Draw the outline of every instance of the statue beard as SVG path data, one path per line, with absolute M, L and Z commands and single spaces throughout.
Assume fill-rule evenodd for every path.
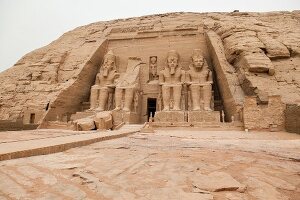
M 194 66 L 197 71 L 201 71 L 203 67 L 203 65 L 194 65 Z
M 103 70 L 103 77 L 107 77 L 110 70 L 109 69 L 111 68 L 107 67 L 104 67 Z
M 175 74 L 176 66 L 172 66 L 168 67 L 170 68 L 170 73 L 171 75 Z

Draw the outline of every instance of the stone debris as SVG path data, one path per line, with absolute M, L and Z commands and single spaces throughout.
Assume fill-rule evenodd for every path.
M 199 174 L 195 174 L 195 175 L 192 179 L 193 185 L 198 188 L 204 190 L 212 192 L 227 191 L 232 191 L 241 190 L 241 188 L 245 188 L 246 187 L 237 181 L 230 175 L 226 173 L 222 172 L 214 172 L 207 175 Z
M 267 183 L 261 181 L 255 178 L 250 178 L 247 180 L 247 184 L 249 187 L 249 193 L 254 197 L 259 200 L 272 200 L 276 199 L 287 200 L 290 199 L 283 194 L 277 191 L 276 188 Z
M 79 119 L 75 121 L 76 130 L 87 131 L 93 130 L 96 129 L 95 123 L 93 119 L 94 118 L 89 117 L 85 118 Z
M 296 187 L 293 185 L 281 179 L 271 175 L 268 175 L 263 172 L 259 169 L 251 168 L 249 168 L 245 170 L 244 174 L 247 176 L 252 177 L 269 184 L 275 187 L 283 190 L 287 190 L 292 191 L 296 190 Z

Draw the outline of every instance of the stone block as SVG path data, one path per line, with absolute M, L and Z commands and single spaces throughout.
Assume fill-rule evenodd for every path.
M 157 122 L 167 122 L 176 123 L 185 122 L 185 112 L 183 111 L 159 111 L 161 112 L 156 112 L 154 117 L 154 121 Z
M 285 115 L 285 127 L 287 131 L 296 133 L 300 134 L 300 105 L 294 104 L 289 104 L 286 106 Z
M 220 122 L 220 112 L 218 111 L 189 111 L 188 114 L 188 122 L 194 123 L 195 122 Z
M 74 122 L 77 124 L 77 129 L 82 131 L 86 131 L 93 130 L 96 128 L 95 125 L 94 120 L 91 118 L 82 118 L 84 119 L 80 119 Z
M 101 112 L 97 113 L 95 117 L 94 118 L 95 124 L 98 130 L 101 129 L 99 130 L 104 130 L 111 129 L 113 125 L 112 118 L 112 116 L 111 111 L 103 111 L 105 112 Z
M 138 123 L 139 123 L 139 114 L 134 112 L 129 112 L 120 110 L 118 111 L 112 111 L 113 123 L 115 125 L 119 124 L 123 122 L 131 124 Z
M 267 104 L 268 105 L 262 104 L 257 104 L 257 101 L 255 96 L 249 96 L 245 97 L 244 107 L 243 112 L 243 116 L 245 128 L 249 129 L 262 130 L 274 130 L 275 126 L 277 130 L 283 130 L 284 128 L 284 109 L 285 107 L 281 100 L 281 96 L 275 95 L 273 96 L 269 96 L 269 100 Z
M 93 111 L 85 111 L 83 112 L 77 112 L 74 114 L 72 114 L 70 119 L 73 121 L 84 118 L 89 117 L 95 115 L 95 112 Z

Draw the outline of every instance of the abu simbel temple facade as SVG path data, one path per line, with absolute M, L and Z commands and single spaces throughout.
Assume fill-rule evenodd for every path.
M 12 67 L 0 74 L 0 130 L 7 130 L 45 128 L 60 128 L 77 130 L 116 129 L 124 124 L 145 124 L 145 130 L 157 127 L 193 127 L 219 129 L 237 129 L 300 132 L 300 11 L 291 12 L 245 13 L 240 12 L 224 13 L 174 13 L 148 16 L 95 23 L 80 27 L 66 33 L 48 45 L 29 53 L 23 57 Z

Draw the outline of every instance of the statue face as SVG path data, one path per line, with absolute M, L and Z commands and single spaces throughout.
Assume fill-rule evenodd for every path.
M 167 58 L 167 62 L 169 69 L 170 67 L 170 74 L 175 74 L 175 70 L 178 65 L 178 58 L 174 56 L 170 56 Z
M 102 67 L 103 75 L 105 77 L 107 77 L 110 70 L 112 70 L 114 65 L 114 60 L 109 58 L 106 58 L 104 61 L 104 63 Z
M 204 60 L 203 57 L 193 57 L 193 66 L 197 69 L 202 69 L 204 64 Z
M 156 61 L 156 57 L 151 57 L 150 60 L 151 63 L 154 64 L 155 64 L 157 60 Z

